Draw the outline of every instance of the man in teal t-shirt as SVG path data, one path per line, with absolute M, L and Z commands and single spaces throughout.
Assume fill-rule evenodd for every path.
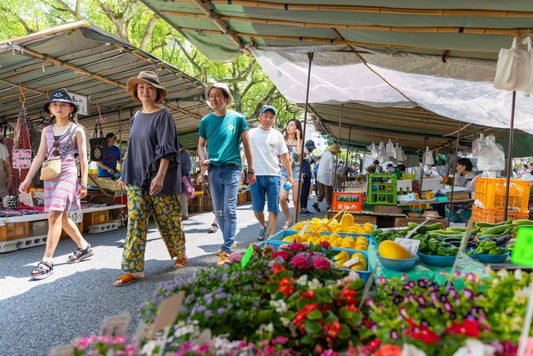
M 242 114 L 227 109 L 231 102 L 232 97 L 228 87 L 222 83 L 217 83 L 209 86 L 206 91 L 206 96 L 210 105 L 214 112 L 201 119 L 199 130 L 198 153 L 202 166 L 209 167 L 210 192 L 212 197 L 214 213 L 220 228 L 223 234 L 224 242 L 217 254 L 219 258 L 219 265 L 226 263 L 234 245 L 237 225 L 236 209 L 242 170 L 242 164 L 240 156 L 240 144 L 242 143 L 248 165 L 247 178 L 250 185 L 256 181 L 253 162 L 247 122 Z

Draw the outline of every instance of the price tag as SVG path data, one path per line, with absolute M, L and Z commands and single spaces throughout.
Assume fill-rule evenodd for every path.
M 343 267 L 344 266 L 348 268 L 358 263 L 359 263 L 359 258 L 357 257 L 355 257 L 343 263 Z
M 410 253 L 412 257 L 416 257 L 420 243 L 420 241 L 415 239 L 396 238 L 394 241 L 398 243 L 403 247 Z
M 302 228 L 299 233 L 300 236 L 303 236 L 308 227 L 310 223 L 310 221 L 307 221 Z
M 185 293 L 184 291 L 180 291 L 164 300 L 160 305 L 155 320 L 151 329 L 148 334 L 148 338 L 152 338 L 157 332 L 173 325 L 177 317 L 179 312 L 179 308 L 183 301 Z
M 83 220 L 83 213 L 81 209 L 80 210 L 74 211 L 67 211 L 67 216 L 75 223 L 81 223 Z
M 114 337 L 119 336 L 126 335 L 128 329 L 128 325 L 131 318 L 131 314 L 127 311 L 123 311 L 120 315 L 112 316 L 107 316 L 105 317 L 101 328 L 100 335 L 106 335 Z

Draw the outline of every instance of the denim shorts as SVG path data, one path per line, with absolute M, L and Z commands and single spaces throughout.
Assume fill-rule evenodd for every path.
M 263 212 L 266 198 L 268 199 L 268 212 L 279 213 L 279 199 L 280 181 L 280 177 L 276 176 L 257 176 L 256 181 L 250 188 L 252 200 L 252 206 L 254 212 Z
M 293 179 L 296 183 L 298 181 L 299 177 L 300 167 L 298 166 L 292 168 L 293 175 Z M 288 180 L 288 173 L 285 167 L 281 167 L 280 171 L 281 179 L 282 180 Z

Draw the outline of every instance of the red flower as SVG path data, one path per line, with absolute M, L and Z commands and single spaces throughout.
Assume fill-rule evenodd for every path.
M 359 311 L 357 307 L 353 304 L 349 304 L 349 305 L 344 306 L 347 307 L 345 308 L 352 312 L 354 312 L 354 313 Z
M 294 324 L 299 328 L 301 332 L 305 334 L 305 329 L 303 325 L 303 322 L 307 316 L 310 311 L 318 309 L 317 308 L 317 304 L 313 303 L 309 304 L 308 304 L 301 310 L 295 313 L 295 317 L 293 321 Z
M 377 339 L 375 339 L 371 341 L 366 345 L 370 348 L 371 351 L 375 350 L 380 346 L 381 342 L 381 340 Z
M 307 245 L 299 243 L 293 243 L 289 245 L 284 247 L 285 248 L 295 252 L 299 252 L 308 250 L 308 249 Z
M 331 248 L 331 246 L 329 242 L 327 241 L 322 241 L 319 243 L 320 247 L 321 247 L 327 250 L 330 250 Z
M 303 256 L 299 255 L 296 255 L 296 256 L 292 258 L 290 262 L 294 268 L 300 269 L 303 270 L 307 270 L 311 268 L 312 266 L 310 261 Z
M 331 304 L 332 303 L 327 303 L 325 304 L 324 304 L 319 308 L 323 315 L 324 314 L 329 310 L 330 310 Z
M 357 301 L 355 295 L 356 295 L 356 291 L 354 289 L 346 288 L 338 292 L 344 297 L 344 298 L 347 304 L 355 304 Z
M 283 278 L 280 282 L 280 286 L 278 290 L 280 292 L 284 294 L 287 298 L 295 291 L 295 287 L 293 286 L 290 278 L 286 277 L 287 278 Z
M 388 344 L 386 344 L 373 354 L 375 356 L 401 356 L 402 354 L 402 348 L 399 346 Z
M 465 319 L 462 324 L 456 323 L 458 322 L 453 321 L 451 326 L 445 330 L 445 334 L 451 334 L 464 335 L 477 338 L 479 335 L 479 331 L 481 324 L 480 322 L 475 320 Z
M 314 299 L 315 295 L 314 297 L 314 290 L 310 289 L 312 290 L 307 291 L 302 293 L 302 297 L 305 298 Z
M 313 263 L 315 268 L 319 270 L 325 269 L 326 270 L 332 269 L 331 268 L 331 263 L 328 259 L 321 257 L 317 258 L 316 258 Z
M 273 275 L 274 275 L 283 270 L 286 270 L 286 268 L 282 266 L 274 264 L 273 267 Z
M 325 327 L 327 332 L 327 336 L 336 339 L 341 330 L 341 326 L 339 322 L 336 320 L 329 324 L 325 324 Z
M 278 257 L 280 257 L 286 262 L 288 259 L 290 255 L 290 252 L 286 250 L 282 250 L 272 253 L 272 259 L 274 259 Z
M 414 339 L 422 340 L 425 343 L 434 343 L 440 340 L 440 337 L 426 326 L 421 325 L 417 325 L 412 322 L 412 316 L 408 320 L 410 327 L 405 333 L 406 336 L 410 336 Z

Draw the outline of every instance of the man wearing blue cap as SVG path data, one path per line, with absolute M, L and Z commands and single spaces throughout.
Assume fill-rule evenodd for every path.
M 288 180 L 292 185 L 294 183 L 290 160 L 288 153 L 288 149 L 282 134 L 278 131 L 272 128 L 275 122 L 276 116 L 276 109 L 270 105 L 266 105 L 260 110 L 259 121 L 261 126 L 250 130 L 250 139 L 253 156 L 253 162 L 256 173 L 256 181 L 251 187 L 252 203 L 254 214 L 260 225 L 258 236 L 259 241 L 264 240 L 274 232 L 277 224 L 279 209 L 280 171 L 278 157 L 280 157 L 282 162 L 288 173 Z M 265 222 L 264 210 L 265 200 L 268 202 L 268 222 Z

